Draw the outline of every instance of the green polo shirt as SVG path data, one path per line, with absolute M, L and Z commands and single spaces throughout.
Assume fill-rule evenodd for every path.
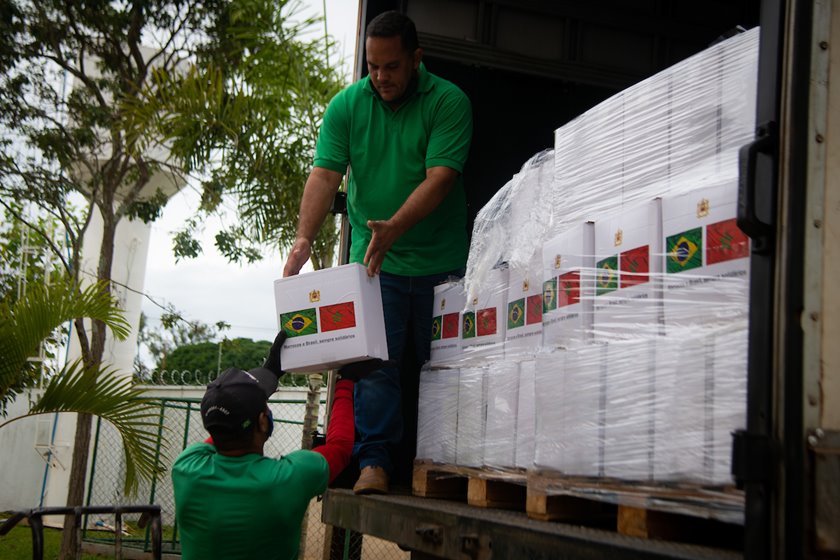
M 330 468 L 322 454 L 305 450 L 299 450 L 277 459 L 254 454 L 237 457 L 219 455 L 213 445 L 199 442 L 185 449 L 174 463 L 171 475 L 174 490 L 176 518 L 180 532 L 182 560 L 226 559 L 231 560 L 269 559 L 274 560 L 296 560 L 299 554 L 302 521 L 311 498 L 326 491 Z
M 350 166 L 348 189 L 348 215 L 352 229 L 350 262 L 362 263 L 371 235 L 367 220 L 387 220 L 398 210 L 413 191 L 425 178 L 427 168 L 444 165 L 461 173 L 468 154 L 472 131 L 472 118 L 469 100 L 457 86 L 426 71 L 421 63 L 416 92 L 395 111 L 379 98 L 367 76 L 337 94 L 328 106 L 317 145 L 314 165 L 342 173 Z M 437 208 L 397 240 L 386 255 L 382 270 L 389 273 L 410 276 L 434 274 L 464 268 L 468 252 L 468 241 L 466 227 L 466 199 L 460 174 L 454 188 Z

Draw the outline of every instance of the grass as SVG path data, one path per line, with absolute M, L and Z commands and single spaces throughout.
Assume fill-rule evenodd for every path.
M 20 560 L 32 558 L 32 535 L 29 527 L 18 525 L 6 535 L 0 538 L 0 560 Z M 44 560 L 56 560 L 59 556 L 62 534 L 62 530 L 44 527 Z M 105 558 L 112 558 L 112 556 L 105 556 L 86 554 L 82 554 L 82 560 L 101 560 Z

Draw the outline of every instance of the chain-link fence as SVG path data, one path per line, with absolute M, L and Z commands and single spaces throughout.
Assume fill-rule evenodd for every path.
M 204 440 L 207 436 L 200 418 L 200 398 L 174 398 L 160 398 L 159 421 L 156 429 L 159 442 L 167 439 L 169 447 L 158 446 L 160 462 L 167 469 L 150 483 L 142 485 L 136 497 L 127 498 L 122 492 L 125 469 L 121 440 L 116 430 L 108 422 L 97 421 L 90 470 L 87 505 L 117 505 L 147 501 L 161 506 L 163 529 L 163 552 L 168 553 L 179 552 L 180 548 L 178 527 L 175 518 L 174 496 L 169 471 L 180 452 L 190 444 Z M 368 537 L 362 539 L 354 533 L 351 539 L 330 537 L 321 519 L 321 501 L 313 500 L 303 524 L 300 559 L 315 560 L 345 558 L 349 559 L 360 558 L 375 560 L 408 559 L 408 554 L 392 543 Z M 265 456 L 281 456 L 301 448 L 306 404 L 306 398 L 269 400 L 275 423 L 274 435 L 265 444 Z M 85 520 L 83 538 L 87 542 L 113 542 L 114 521 L 112 516 L 90 516 Z M 127 515 L 124 520 L 123 546 L 150 550 L 151 544 L 147 531 L 136 528 L 138 519 Z M 322 427 L 325 403 L 321 401 L 318 425 Z

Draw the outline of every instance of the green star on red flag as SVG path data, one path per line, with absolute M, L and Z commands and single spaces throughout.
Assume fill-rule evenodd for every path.
M 477 312 L 476 317 L 476 331 L 478 336 L 484 336 L 496 334 L 497 330 L 497 322 L 496 307 L 483 309 Z
M 526 324 L 530 325 L 533 324 L 537 324 L 542 322 L 543 307 L 541 294 L 530 296 L 526 299 Z
M 457 338 L 458 334 L 459 318 L 459 314 L 457 313 L 450 313 L 443 316 L 442 321 L 442 338 L 446 339 L 451 338 Z
M 707 245 L 706 260 L 709 265 L 736 259 L 749 257 L 749 238 L 737 225 L 737 219 L 727 220 L 706 226 Z
M 620 279 L 620 287 L 623 288 L 649 282 L 649 246 L 647 245 L 621 253 L 619 258 L 621 274 Z
M 319 313 L 321 322 L 321 331 L 324 332 L 356 327 L 354 302 L 350 301 L 331 305 L 323 306 L 319 309 Z
M 559 308 L 578 303 L 580 300 L 580 271 L 573 271 L 562 274 L 559 278 L 558 300 L 557 307 Z

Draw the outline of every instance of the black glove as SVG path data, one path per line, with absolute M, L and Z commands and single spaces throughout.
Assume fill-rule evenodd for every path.
M 269 370 L 277 376 L 278 378 L 285 374 L 281 366 L 281 348 L 287 337 L 287 333 L 281 330 L 277 335 L 269 351 L 269 353 L 262 367 Z
M 350 363 L 343 366 L 338 370 L 339 380 L 346 379 L 356 382 L 366 377 L 371 373 L 380 369 L 388 367 L 395 367 L 398 363 L 394 360 L 384 360 L 377 358 Z

